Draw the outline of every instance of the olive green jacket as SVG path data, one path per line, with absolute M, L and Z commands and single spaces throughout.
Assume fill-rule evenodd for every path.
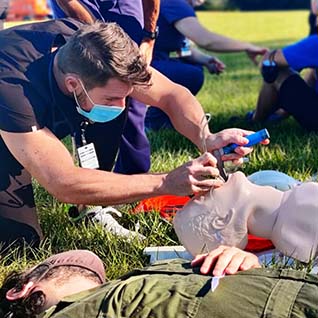
M 267 269 L 255 269 L 222 278 L 215 292 L 211 292 L 211 277 L 199 274 L 198 268 L 193 269 L 188 262 L 181 260 L 159 262 L 142 270 L 136 270 L 121 278 L 98 287 L 66 298 L 57 306 L 47 311 L 43 317 L 48 318 L 129 318 L 211 318 L 255 318 L 259 317 L 274 318 L 318 317 L 318 278 L 304 272 L 286 269 L 281 270 Z

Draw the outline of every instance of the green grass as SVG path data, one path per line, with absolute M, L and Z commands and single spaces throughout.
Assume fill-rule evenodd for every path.
M 147 259 L 142 255 L 143 248 L 150 245 L 174 245 L 178 243 L 171 225 L 161 220 L 156 213 L 152 213 L 144 215 L 132 215 L 126 212 L 130 211 L 133 205 L 127 205 L 120 209 L 124 212 L 123 219 L 123 224 L 132 229 L 138 220 L 140 224 L 140 232 L 148 238 L 143 242 L 136 241 L 128 243 L 109 234 L 104 232 L 100 227 L 91 225 L 75 225 L 68 220 L 66 213 L 68 206 L 64 204 L 57 202 L 41 188 L 36 185 L 36 200 L 43 230 L 46 238 L 41 248 L 35 251 L 26 250 L 24 255 L 17 256 L 14 252 L 0 261 L 0 281 L 8 271 L 25 268 L 53 253 L 76 248 L 84 248 L 92 250 L 102 258 L 107 268 L 107 277 L 112 278 L 116 277 L 133 268 L 141 266 L 147 263 Z M 206 74 L 205 84 L 198 97 L 205 110 L 213 115 L 210 127 L 213 132 L 232 126 L 228 120 L 231 116 L 243 116 L 249 110 L 254 108 L 261 83 L 261 79 L 257 67 L 253 66 L 246 56 L 242 54 L 221 54 L 217 55 L 227 64 L 227 71 L 219 77 Z M 199 12 L 199 18 L 206 27 L 216 32 L 269 47 L 281 47 L 306 35 L 308 31 L 307 18 L 307 11 L 293 11 L 291 12 L 253 12 L 247 13 L 233 12 Z M 241 168 L 247 174 L 263 169 L 277 169 L 301 180 L 305 180 L 318 170 L 318 138 L 316 134 L 310 134 L 301 129 L 294 120 L 290 119 L 278 126 L 267 126 L 271 136 L 271 144 L 266 147 L 255 147 L 255 151 L 250 156 L 250 163 Z M 152 146 L 152 171 L 168 171 L 198 155 L 197 149 L 184 138 L 173 132 L 163 132 L 149 135 Z M 241 128 L 260 129 L 264 126 L 248 126 L 242 121 L 238 121 L 236 126 Z M 34 257 L 32 261 L 30 255 Z

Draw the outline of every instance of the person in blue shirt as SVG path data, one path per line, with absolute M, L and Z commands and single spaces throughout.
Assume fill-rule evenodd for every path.
M 153 60 L 151 65 L 173 81 L 184 86 L 190 90 L 192 94 L 196 95 L 202 87 L 204 80 L 203 66 L 211 73 L 219 74 L 224 71 L 225 65 L 215 57 L 204 53 L 189 44 L 189 40 L 205 50 L 215 52 L 240 52 L 245 51 L 249 57 L 255 62 L 258 55 L 263 55 L 267 50 L 249 43 L 240 41 L 220 35 L 209 30 L 202 26 L 195 13 L 194 7 L 203 4 L 205 0 L 161 0 L 160 5 L 160 11 L 158 20 L 159 34 L 155 44 Z M 171 123 L 165 113 L 162 112 L 156 108 L 150 107 L 147 112 L 146 119 L 146 128 L 150 130 L 156 130 L 171 127 Z M 173 53 L 177 54 L 177 58 L 169 57 Z
M 150 63 L 156 32 L 156 25 L 159 9 L 159 0 L 138 0 L 134 1 L 128 0 L 59 0 L 50 0 L 54 18 L 58 18 L 71 17 L 86 23 L 93 23 L 93 21 L 98 20 L 105 22 L 117 22 L 131 38 L 140 46 L 141 52 L 146 56 L 148 63 Z M 114 170 L 115 172 L 127 174 L 143 173 L 148 171 L 150 167 L 150 145 L 144 130 L 144 121 L 146 110 L 146 106 L 134 99 L 130 99 L 126 101 L 129 105 L 128 119 L 124 129 L 119 152 Z
M 266 120 L 270 115 L 278 111 L 292 115 L 303 128 L 318 131 L 318 83 L 317 79 L 318 57 L 318 35 L 313 35 L 282 49 L 275 50 L 265 55 L 264 60 L 270 60 L 276 64 L 276 80 L 274 77 L 270 83 L 265 79 L 259 95 L 256 109 L 252 116 L 252 120 L 257 122 Z M 299 71 L 308 68 L 308 71 L 303 78 L 300 76 Z

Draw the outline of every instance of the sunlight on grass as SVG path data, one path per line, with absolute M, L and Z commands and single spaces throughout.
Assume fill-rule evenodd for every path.
M 307 21 L 308 15 L 308 11 L 275 11 L 273 12 L 270 11 L 266 12 L 199 12 L 198 16 L 201 22 L 210 30 L 224 35 L 242 40 L 258 43 L 264 43 L 292 41 L 302 37 L 308 33 L 308 26 Z

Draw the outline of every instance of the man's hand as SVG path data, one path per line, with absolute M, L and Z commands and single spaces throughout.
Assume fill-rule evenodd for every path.
M 192 267 L 196 266 L 201 265 L 200 272 L 205 275 L 211 274 L 214 276 L 220 276 L 226 274 L 234 274 L 239 271 L 244 271 L 253 268 L 260 268 L 261 266 L 258 260 L 257 256 L 251 253 L 247 252 L 235 247 L 221 246 L 216 249 L 210 252 L 205 254 L 197 255 L 191 263 Z
M 210 56 L 210 57 L 206 63 L 204 64 L 207 69 L 208 69 L 209 73 L 213 74 L 217 74 L 218 75 L 223 72 L 226 66 L 225 65 L 222 61 L 217 58 L 213 56 Z
M 249 147 L 243 147 L 248 143 L 248 139 L 244 137 L 254 132 L 246 130 L 234 128 L 229 128 L 231 129 L 226 129 L 214 134 L 210 134 L 206 139 L 207 152 L 213 152 L 213 150 L 219 149 L 232 143 L 235 143 L 242 146 L 237 147 L 233 153 L 227 155 L 223 155 L 222 158 L 223 161 L 233 160 L 235 164 L 241 164 L 243 159 L 241 158 L 252 152 L 253 148 Z M 261 143 L 267 145 L 270 141 L 267 139 Z
M 222 181 L 218 179 L 212 179 L 209 177 L 216 177 L 219 175 L 219 171 L 216 167 L 217 162 L 215 158 L 209 153 L 205 153 L 199 157 L 177 168 L 169 173 L 165 178 L 161 186 L 161 192 L 166 193 L 177 195 L 189 195 L 195 193 L 199 193 L 209 191 L 213 187 L 218 187 L 222 185 Z
M 257 64 L 259 63 L 257 59 L 258 56 L 262 56 L 268 52 L 269 50 L 266 48 L 259 47 L 251 44 L 246 50 L 245 49 L 247 55 L 252 61 L 255 65 L 259 65 Z

